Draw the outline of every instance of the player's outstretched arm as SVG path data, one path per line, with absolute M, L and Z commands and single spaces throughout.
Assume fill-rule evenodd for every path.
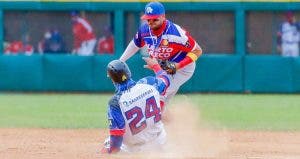
M 160 72 L 158 71 L 163 71 L 158 62 L 157 59 L 149 57 L 143 57 L 143 59 L 146 63 L 146 65 L 144 65 L 144 68 L 147 68 L 152 70 L 156 73 Z
M 143 57 L 143 59 L 146 63 L 147 64 L 143 66 L 154 71 L 156 75 L 156 78 L 152 77 L 152 81 L 151 78 L 148 78 L 148 84 L 154 85 L 156 87 L 160 94 L 164 94 L 166 90 L 169 86 L 170 84 L 170 80 L 168 75 L 167 77 L 167 72 L 162 69 L 158 62 L 156 58 L 147 57 Z
M 125 132 L 125 121 L 123 117 L 122 112 L 119 105 L 119 97 L 118 95 L 114 95 L 109 102 L 108 113 L 108 119 L 110 136 L 108 140 L 106 141 L 105 141 L 103 149 L 100 151 L 103 153 L 115 153 L 119 152 L 123 141 L 123 136 Z
M 126 49 L 122 55 L 121 54 L 120 60 L 124 62 L 125 62 L 137 52 L 140 48 L 136 46 L 133 40 L 128 44 L 128 45 Z
M 111 135 L 110 136 L 104 143 L 104 146 L 101 151 L 102 154 L 111 154 L 118 153 L 120 150 L 121 144 L 122 146 L 123 136 Z

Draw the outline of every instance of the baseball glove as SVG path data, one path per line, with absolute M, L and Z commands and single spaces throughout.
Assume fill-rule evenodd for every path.
M 176 72 L 176 67 L 175 63 L 167 60 L 158 60 L 158 62 L 162 69 L 164 70 L 169 74 L 174 75 Z

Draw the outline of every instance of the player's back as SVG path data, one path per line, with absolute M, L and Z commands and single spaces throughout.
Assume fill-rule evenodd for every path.
M 159 93 L 155 87 L 151 85 L 142 83 L 137 83 L 136 85 L 129 89 L 123 92 L 120 98 L 119 102 L 121 110 L 125 120 L 126 126 L 126 131 L 124 135 L 124 145 L 135 145 L 144 144 L 151 141 L 155 140 L 164 130 L 163 124 L 161 121 L 161 117 L 160 102 L 159 104 L 160 97 Z

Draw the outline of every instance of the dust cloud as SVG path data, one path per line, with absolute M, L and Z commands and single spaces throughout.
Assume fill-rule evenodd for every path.
M 163 156 L 167 158 L 218 158 L 222 155 L 227 151 L 228 139 L 227 135 L 226 130 L 215 130 L 209 127 L 201 121 L 201 111 L 200 107 L 196 107 L 187 97 L 177 102 L 172 104 L 168 110 L 167 114 L 170 118 L 168 122 L 165 122 L 166 130 L 168 134 L 168 141 L 166 147 L 166 152 L 163 153 Z
M 182 100 L 174 102 L 169 104 L 167 110 L 164 115 L 164 122 L 167 133 L 167 142 L 163 150 L 156 152 L 151 152 L 127 155 L 122 155 L 118 157 L 122 158 L 163 158 L 181 159 L 196 158 L 223 158 L 228 150 L 228 136 L 226 130 L 214 130 L 213 128 L 206 125 L 201 121 L 201 110 L 198 106 L 197 108 L 187 97 Z M 118 158 L 117 156 L 114 157 Z

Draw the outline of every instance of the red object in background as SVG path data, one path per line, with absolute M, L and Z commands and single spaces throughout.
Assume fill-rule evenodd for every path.
M 74 43 L 74 49 L 76 49 L 80 48 L 82 43 L 90 40 L 95 39 L 95 34 L 94 34 L 92 26 L 91 26 L 89 21 L 86 19 L 78 17 L 76 17 L 74 21 L 73 27 Z
M 114 37 L 112 36 L 110 36 L 107 38 L 104 37 L 99 39 L 97 47 L 97 52 L 100 54 L 106 53 L 111 54 L 115 53 L 114 52 Z
M 24 50 L 25 54 L 32 54 L 34 50 L 33 46 L 28 44 L 25 44 L 23 47 L 23 52 Z
M 22 45 L 24 44 L 20 41 L 14 41 L 12 42 L 6 47 L 4 53 L 5 51 L 5 54 L 32 54 L 34 49 L 33 50 L 33 46 L 28 44 Z
M 6 49 L 5 48 L 5 53 L 8 54 L 15 54 L 22 53 L 22 51 L 23 45 L 21 41 L 14 41 L 9 44 L 8 45 Z

